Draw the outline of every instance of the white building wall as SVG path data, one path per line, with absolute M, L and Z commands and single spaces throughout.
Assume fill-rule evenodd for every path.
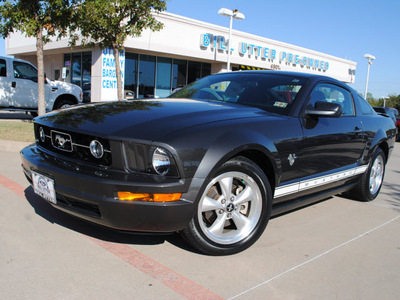
M 101 49 L 99 47 L 95 47 L 92 51 L 92 55 L 91 84 L 92 88 L 91 89 L 91 98 L 94 99 L 101 99 L 101 81 L 102 63 L 101 59 L 102 53 Z
M 157 33 L 150 30 L 145 30 L 140 37 L 129 37 L 125 43 L 125 51 L 175 58 L 206 62 L 211 63 L 212 73 L 226 71 L 227 51 L 222 48 L 227 48 L 228 28 L 219 26 L 164 12 L 157 15 L 157 19 L 164 24 L 164 28 Z M 232 40 L 231 65 L 240 65 L 259 68 L 310 73 L 330 76 L 344 82 L 354 82 L 356 63 L 354 62 L 315 51 L 243 32 L 232 30 Z M 65 39 L 51 42 L 45 45 L 45 70 L 50 79 L 54 79 L 55 69 L 63 67 L 63 54 L 80 51 L 92 51 L 92 90 L 92 99 L 102 99 L 101 90 L 101 75 L 102 71 L 101 50 L 97 47 L 93 49 L 82 49 L 79 44 L 72 51 L 69 45 L 69 40 Z M 32 38 L 26 38 L 23 34 L 14 33 L 6 40 L 6 53 L 31 61 L 36 65 L 36 40 Z M 247 45 L 245 49 L 241 51 L 243 45 Z M 317 60 L 319 67 L 314 67 Z M 290 54 L 293 61 L 288 60 Z
M 267 69 L 302 72 L 318 74 L 330 76 L 344 82 L 354 82 L 354 77 L 349 70 L 356 70 L 356 63 L 351 61 L 308 49 L 238 31 L 233 30 L 231 47 L 235 49 L 231 53 L 231 64 L 243 65 Z M 228 28 L 223 27 L 175 15 L 167 13 L 161 13 L 158 18 L 164 25 L 163 31 L 153 32 L 146 30 L 141 37 L 133 38 L 128 38 L 125 44 L 126 50 L 133 49 L 142 50 L 154 52 L 162 54 L 177 55 L 183 56 L 195 60 L 209 61 L 223 63 L 227 62 L 227 51 L 219 50 L 220 46 L 221 36 L 224 40 L 223 44 L 227 49 Z M 263 50 L 269 48 L 269 58 L 261 57 L 264 55 L 249 54 L 250 50 L 245 54 L 240 54 L 240 49 L 241 43 L 258 47 Z M 299 63 L 294 62 L 290 63 L 287 62 L 289 54 L 292 54 L 294 60 L 297 54 L 298 59 L 308 58 L 314 61 L 324 62 L 323 68 L 314 68 L 308 65 L 308 60 L 305 66 Z M 215 48 L 213 43 L 207 47 L 202 47 L 202 36 L 204 33 L 216 38 Z M 271 51 L 274 50 L 276 54 L 275 58 L 271 60 Z M 286 53 L 287 57 L 281 61 L 281 53 Z M 328 68 L 324 70 L 327 62 Z M 223 70 L 227 70 L 225 65 Z

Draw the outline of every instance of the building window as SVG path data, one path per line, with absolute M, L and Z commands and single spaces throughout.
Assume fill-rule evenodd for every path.
M 64 54 L 64 65 L 67 69 L 67 76 L 65 79 L 66 81 L 77 85 L 81 87 L 83 91 L 83 102 L 90 102 L 91 92 L 91 72 L 92 58 L 92 54 L 89 50 L 89 52 L 82 52 L 70 53 Z
M 207 76 L 211 75 L 211 64 L 207 63 L 202 63 L 202 72 L 201 76 L 202 78 Z
M 82 53 L 74 53 L 72 54 L 71 75 L 72 73 L 71 83 L 75 84 L 81 87 L 81 83 L 82 71 L 81 73 L 82 65 Z
M 201 78 L 201 63 L 199 62 L 189 61 L 188 66 L 188 84 L 193 82 Z
M 153 98 L 155 93 L 154 94 L 155 82 L 155 67 L 156 57 L 149 55 L 140 55 L 139 66 L 139 89 L 138 98 Z
M 156 82 L 157 82 L 156 87 L 156 96 L 161 98 L 169 96 L 171 93 L 171 77 L 172 63 L 172 59 L 168 58 L 158 57 L 157 60 L 157 66 L 156 75 L 157 73 Z
M 124 89 L 126 98 L 148 98 L 157 97 L 161 98 L 169 96 L 174 89 L 183 87 L 196 80 L 211 74 L 211 64 L 184 60 L 174 59 L 163 57 L 131 53 L 125 53 L 125 70 Z
M 125 74 L 124 87 L 125 97 L 128 98 L 136 98 L 137 92 L 137 84 L 138 62 L 138 54 L 130 53 L 126 53 L 125 56 Z
M 186 60 L 182 60 L 174 59 L 173 62 L 173 76 L 172 89 L 181 88 L 185 86 L 186 86 L 187 82 L 186 78 L 187 72 L 187 62 Z

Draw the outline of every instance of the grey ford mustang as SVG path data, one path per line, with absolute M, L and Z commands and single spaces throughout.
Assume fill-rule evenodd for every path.
M 148 232 L 180 232 L 187 241 L 200 252 L 215 255 L 233 254 L 246 249 L 256 241 L 264 231 L 270 217 L 344 192 L 362 201 L 370 201 L 377 197 L 384 179 L 385 166 L 393 149 L 396 130 L 391 119 L 376 114 L 369 104 L 347 85 L 328 77 L 295 73 L 261 71 L 263 72 L 235 72 L 212 75 L 195 82 L 165 99 L 140 100 L 91 104 L 69 108 L 47 114 L 34 120 L 36 143 L 21 151 L 23 171 L 36 192 L 60 210 L 95 223 L 121 230 Z

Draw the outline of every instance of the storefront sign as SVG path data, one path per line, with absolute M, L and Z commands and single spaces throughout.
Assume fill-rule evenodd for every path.
M 118 100 L 117 78 L 116 73 L 114 53 L 112 49 L 106 48 L 102 50 L 102 57 L 101 55 L 102 63 L 101 88 L 101 98 L 104 102 L 104 100 Z M 119 52 L 119 57 L 121 68 L 122 82 L 122 86 L 124 86 L 125 57 L 125 51 L 123 50 Z
M 251 44 L 251 43 L 240 42 L 236 51 L 241 57 L 246 55 L 250 58 L 260 58 L 273 64 L 276 68 L 277 64 L 285 64 L 288 66 L 296 67 L 297 65 L 311 69 L 325 72 L 329 69 L 330 65 L 328 61 L 301 55 L 297 53 L 289 51 L 281 51 L 262 45 Z M 225 37 L 209 34 L 201 34 L 200 46 L 204 49 L 211 48 L 220 51 L 227 51 L 228 46 Z M 235 53 L 235 48 L 231 47 L 232 53 Z

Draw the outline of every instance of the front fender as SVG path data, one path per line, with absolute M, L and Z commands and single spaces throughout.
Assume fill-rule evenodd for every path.
M 239 130 L 233 130 L 235 131 L 226 132 L 216 138 L 205 151 L 194 175 L 190 180 L 189 188 L 185 196 L 186 200 L 197 203 L 205 186 L 209 180 L 206 179 L 211 179 L 221 165 L 230 159 L 236 156 L 257 152 L 263 159 L 268 160 L 268 165 L 274 170 L 268 170 L 270 171 L 275 182 L 270 182 L 273 189 L 281 173 L 281 165 L 277 150 L 275 146 L 271 141 L 261 134 L 253 131 Z
M 223 133 L 223 136 L 218 137 L 210 146 L 202 159 L 196 172 L 193 178 L 202 179 L 211 178 L 212 176 L 223 163 L 234 157 L 250 151 L 254 151 L 262 153 L 272 166 L 274 174 L 280 174 L 281 164 L 277 149 L 273 143 L 265 136 L 260 133 L 252 131 L 243 130 L 237 130 Z

